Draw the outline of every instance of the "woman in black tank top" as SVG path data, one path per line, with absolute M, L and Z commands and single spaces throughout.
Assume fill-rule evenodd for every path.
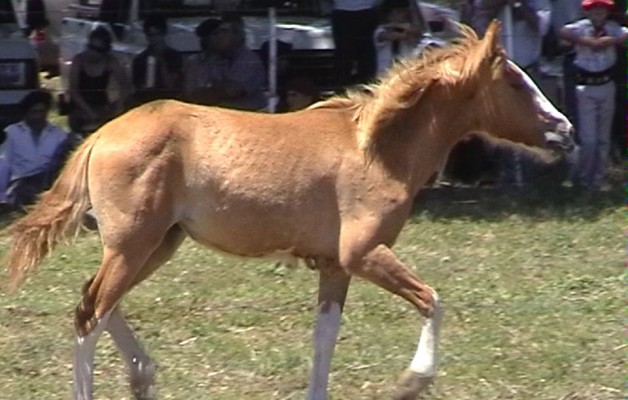
M 71 130 L 84 135 L 95 130 L 103 123 L 123 111 L 123 105 L 129 94 L 130 80 L 115 56 L 111 55 L 111 34 L 103 27 L 97 27 L 89 36 L 86 50 L 76 55 L 73 61 L 70 74 L 70 95 L 72 103 L 72 110 L 69 116 L 69 123 Z M 118 99 L 111 101 L 108 94 L 108 90 L 111 78 L 115 80 L 119 93 Z
M 105 69 L 101 75 L 93 76 L 90 75 L 83 70 L 79 71 L 79 78 L 78 87 L 81 94 L 86 103 L 94 108 L 105 107 L 108 103 L 107 89 L 111 72 Z

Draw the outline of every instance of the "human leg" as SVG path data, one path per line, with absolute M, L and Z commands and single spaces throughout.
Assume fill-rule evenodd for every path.
M 615 86 L 613 82 L 608 83 L 596 87 L 596 97 L 598 101 L 598 131 L 597 152 L 595 160 L 594 168 L 592 172 L 592 185 L 594 189 L 600 189 L 604 183 L 606 169 L 610 152 L 611 144 L 611 132 L 615 107 Z
M 341 86 L 345 86 L 350 84 L 353 67 L 355 49 L 351 40 L 353 27 L 350 24 L 351 21 L 349 17 L 350 12 L 341 10 L 337 10 L 332 13 L 332 30 L 335 48 L 334 51 L 334 66 L 337 83 Z
M 576 90 L 578 113 L 578 136 L 580 143 L 580 147 L 578 151 L 578 156 L 576 178 L 576 184 L 584 188 L 592 188 L 593 173 L 597 156 L 597 136 L 596 132 L 597 128 L 597 107 L 595 99 L 591 94 L 591 86 L 577 85 Z
M 354 47 L 360 50 L 356 52 L 356 83 L 366 83 L 374 78 L 376 73 L 376 51 L 373 37 L 377 24 L 377 13 L 375 9 L 368 9 L 356 13 L 353 19 L 354 29 Z

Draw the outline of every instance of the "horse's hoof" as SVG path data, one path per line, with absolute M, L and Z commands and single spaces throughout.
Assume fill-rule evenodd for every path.
M 421 375 L 411 370 L 405 370 L 400 377 L 397 383 L 397 386 L 393 395 L 393 400 L 416 400 L 420 394 L 424 393 L 426 389 L 430 387 L 434 380 L 434 377 Z
M 155 387 L 153 386 L 147 388 L 143 391 L 141 393 L 137 391 L 133 393 L 134 397 L 134 400 L 155 400 L 157 399 Z
M 134 400 L 157 400 L 157 394 L 156 385 L 152 382 L 142 383 L 134 382 L 131 389 L 133 396 Z

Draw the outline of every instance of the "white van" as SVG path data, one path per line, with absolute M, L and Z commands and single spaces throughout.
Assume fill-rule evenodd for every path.
M 40 87 L 38 69 L 37 52 L 28 39 L 24 37 L 17 23 L 11 1 L 0 1 L 0 133 L 6 125 L 17 122 L 21 115 L 19 105 L 24 96 L 31 91 Z

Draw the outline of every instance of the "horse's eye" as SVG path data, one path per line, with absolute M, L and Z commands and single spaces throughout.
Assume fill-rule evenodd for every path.
M 528 87 L 527 86 L 524 81 L 520 80 L 516 80 L 518 81 L 510 81 L 510 86 L 518 90 L 524 90 Z
M 507 67 L 505 70 L 505 78 L 510 85 L 514 88 L 519 89 L 524 89 L 528 86 L 527 85 L 524 78 L 516 71 L 512 69 Z

